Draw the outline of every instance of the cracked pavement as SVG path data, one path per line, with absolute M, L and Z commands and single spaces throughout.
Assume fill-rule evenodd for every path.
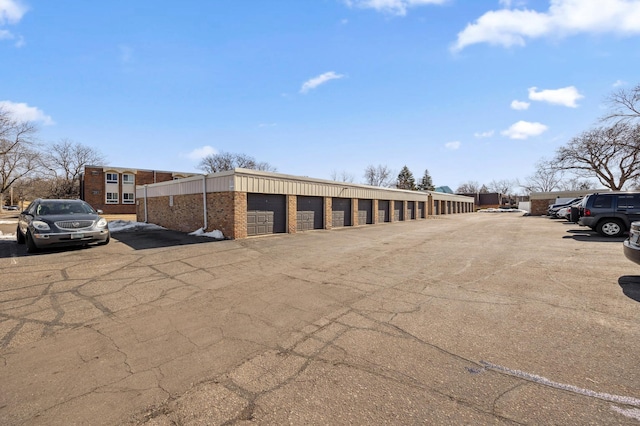
M 640 268 L 623 257 L 621 239 L 606 240 L 580 227 L 543 218 L 506 214 L 464 214 L 419 221 L 241 240 L 135 249 L 116 233 L 108 246 L 28 254 L 12 241 L 0 241 L 0 424 L 58 425 L 83 424 L 180 425 L 275 424 L 640 424 Z

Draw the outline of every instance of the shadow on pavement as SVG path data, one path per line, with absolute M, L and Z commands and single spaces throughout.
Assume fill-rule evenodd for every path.
M 124 231 L 111 234 L 112 240 L 116 240 L 130 247 L 135 250 L 139 250 L 196 244 L 208 243 L 220 241 L 212 238 L 192 236 L 182 232 L 167 230 L 135 230 L 133 231 Z M 0 240 L 0 258 L 22 257 L 24 256 L 43 255 L 60 252 L 79 250 L 85 250 L 99 247 L 95 245 L 85 246 L 77 246 L 46 248 L 36 253 L 28 253 L 24 244 L 17 244 L 15 240 Z
M 621 276 L 618 282 L 621 287 L 624 294 L 628 297 L 640 303 L 640 276 Z
M 28 253 L 25 244 L 17 244 L 15 240 L 0 240 L 0 258 L 12 258 L 28 256 L 36 256 L 62 252 L 84 250 L 96 247 L 95 245 L 87 246 L 77 246 L 59 247 L 45 248 L 35 253 Z
M 565 231 L 570 234 L 562 237 L 564 239 L 573 239 L 577 241 L 592 242 L 621 243 L 626 239 L 626 236 L 614 237 L 604 237 L 595 231 L 588 229 L 573 229 Z
M 111 238 L 120 242 L 136 250 L 140 250 L 156 248 L 160 248 L 184 245 L 199 244 L 219 241 L 211 238 L 194 236 L 181 232 L 169 230 L 137 230 L 135 231 L 124 231 L 111 234 Z

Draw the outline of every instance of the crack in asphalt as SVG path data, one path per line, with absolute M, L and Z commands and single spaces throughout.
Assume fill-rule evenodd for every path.
M 162 358 L 148 368 L 137 371 L 130 350 L 130 343 L 120 341 L 107 326 L 114 323 L 129 330 L 120 330 L 140 345 L 174 333 L 188 343 L 187 355 L 218 345 L 240 342 L 251 346 L 240 363 L 190 385 L 219 385 L 244 402 L 234 415 L 227 416 L 222 424 L 255 421 L 261 413 L 259 401 L 303 380 L 312 365 L 341 366 L 447 399 L 476 412 L 492 416 L 500 421 L 521 424 L 499 412 L 498 405 L 503 398 L 529 382 L 517 377 L 508 378 L 511 384 L 496 394 L 486 407 L 453 391 L 448 392 L 414 374 L 349 351 L 344 340 L 355 333 L 366 332 L 414 343 L 427 354 L 440 353 L 462 373 L 505 376 L 499 372 L 487 370 L 482 363 L 426 340 L 402 327 L 401 318 L 424 309 L 436 299 L 456 301 L 475 305 L 516 306 L 525 301 L 533 301 L 568 310 L 584 310 L 541 299 L 473 288 L 477 284 L 518 268 L 526 261 L 507 262 L 487 275 L 465 279 L 476 261 L 472 257 L 447 273 L 460 279 L 454 282 L 438 274 L 425 273 L 431 260 L 409 267 L 402 282 L 394 282 L 395 269 L 379 267 L 381 263 L 392 265 L 403 253 L 393 253 L 382 258 L 366 252 L 354 256 L 365 264 L 355 270 L 338 254 L 318 267 L 297 261 L 293 256 L 283 262 L 279 252 L 268 247 L 253 247 L 247 242 L 239 242 L 239 246 L 260 257 L 256 262 L 268 279 L 272 291 L 281 281 L 292 282 L 303 291 L 305 286 L 314 286 L 317 294 L 330 301 L 332 313 L 316 320 L 284 325 L 266 311 L 275 307 L 302 314 L 310 307 L 279 299 L 269 290 L 250 296 L 261 308 L 248 312 L 241 311 L 244 301 L 240 300 L 218 313 L 223 324 L 238 321 L 264 333 L 279 334 L 281 341 L 268 344 L 258 336 L 245 336 L 213 324 L 208 331 L 221 337 L 202 342 L 185 330 L 169 316 L 163 334 L 140 335 L 123 321 L 137 309 L 145 307 L 167 315 L 178 312 L 168 309 L 181 302 L 230 300 L 185 279 L 187 273 L 201 273 L 212 281 L 216 279 L 216 266 L 197 266 L 182 253 L 172 260 L 178 267 L 175 273 L 167 272 L 162 262 L 146 264 L 139 255 L 121 263 L 117 270 L 118 278 L 113 278 L 99 270 L 92 272 L 92 259 L 77 263 L 60 271 L 54 264 L 37 271 L 55 278 L 49 282 L 34 284 L 28 280 L 21 287 L 0 290 L 0 349 L 12 349 L 53 336 L 60 331 L 83 327 L 101 336 L 118 355 L 117 367 L 125 377 L 101 385 L 45 408 L 34 415 L 42 415 L 63 405 L 95 393 L 137 391 L 125 382 L 134 376 L 152 372 L 156 384 L 141 386 L 141 390 L 159 389 L 165 397 L 164 402 L 147 408 L 134 415 L 131 422 L 143 424 L 160 417 L 175 424 L 183 423 L 175 404 L 188 393 L 183 390 L 177 392 L 167 383 L 169 362 Z M 237 273 L 227 279 L 226 286 L 251 285 L 251 280 L 242 273 L 242 262 L 237 262 Z M 452 297 L 438 292 L 445 286 L 454 286 L 470 297 Z M 408 244 L 409 250 L 427 253 L 428 240 Z M 32 296 L 13 297 L 17 290 L 38 289 L 43 289 Z M 23 333 L 26 323 L 39 328 L 39 333 Z M 283 265 L 296 267 L 299 271 L 286 273 L 278 271 Z M 93 359 L 78 352 L 78 358 L 89 364 Z M 382 279 L 379 284 L 367 279 L 370 275 Z M 478 300 L 477 294 L 490 296 L 492 300 Z M 338 290 L 351 292 L 348 297 L 334 293 Z M 355 325 L 352 316 L 368 325 Z M 0 358 L 7 365 L 6 352 Z M 154 289 L 140 293 L 144 286 Z M 359 250 L 357 242 L 349 250 Z

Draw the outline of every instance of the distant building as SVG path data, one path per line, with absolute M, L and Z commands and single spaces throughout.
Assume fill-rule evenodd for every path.
M 524 202 L 529 200 L 529 196 L 509 196 L 494 192 L 492 193 L 458 193 L 458 195 L 462 195 L 474 198 L 474 204 L 478 209 L 495 208 L 517 208 L 519 202 Z
M 196 173 L 189 173 L 123 168 L 108 166 L 92 166 L 86 166 L 81 176 L 80 187 L 80 197 L 96 209 L 100 209 L 107 214 L 136 214 L 136 185 L 145 185 L 169 181 L 196 175 Z
M 434 189 L 434 192 L 452 194 L 454 194 L 453 190 L 450 187 L 446 186 L 439 186 Z

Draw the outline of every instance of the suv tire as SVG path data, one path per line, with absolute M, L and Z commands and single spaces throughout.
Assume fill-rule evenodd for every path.
M 620 220 L 616 219 L 603 219 L 597 224 L 596 231 L 600 234 L 606 237 L 618 237 L 622 235 L 625 231 L 624 224 Z

